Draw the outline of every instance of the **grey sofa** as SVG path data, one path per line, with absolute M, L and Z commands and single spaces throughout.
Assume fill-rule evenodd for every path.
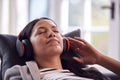
M 0 55 L 1 61 L 0 68 L 1 66 L 0 71 L 0 80 L 3 80 L 4 74 L 7 69 L 17 64 L 18 65 L 25 65 L 25 60 L 19 56 L 16 48 L 16 44 L 17 36 L 13 35 L 5 34 L 0 34 Z M 107 76 L 108 76 L 113 80 L 120 80 L 120 77 L 114 74 L 115 75 L 111 74 L 102 74 L 98 72 L 94 71 L 89 72 L 81 70 L 83 69 L 80 69 L 86 67 L 86 65 L 82 64 L 80 64 L 76 62 L 72 59 L 72 56 L 77 56 L 77 55 L 71 48 L 70 50 L 67 54 L 64 52 L 62 53 L 61 58 L 62 64 L 64 69 L 68 69 L 73 72 L 77 75 L 80 76 L 93 78 L 97 80 L 104 80 L 100 77 Z M 72 37 L 76 36 L 80 37 L 80 31 L 79 29 L 71 32 L 68 32 L 70 33 L 63 35 L 67 37 L 69 37 L 67 36 Z M 64 43 L 64 47 L 66 47 L 66 43 L 64 41 L 63 45 Z M 94 75 L 96 76 L 93 76 Z M 96 79 L 97 78 L 99 79 Z

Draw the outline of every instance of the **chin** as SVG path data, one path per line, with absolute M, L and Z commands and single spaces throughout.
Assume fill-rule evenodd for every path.
M 56 53 L 60 53 L 61 54 L 63 50 L 60 46 L 57 46 L 53 48 L 51 47 L 52 48 L 51 51 L 52 52 Z

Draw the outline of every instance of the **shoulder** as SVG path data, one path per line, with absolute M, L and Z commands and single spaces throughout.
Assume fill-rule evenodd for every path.
M 6 74 L 15 74 L 19 73 L 19 68 L 23 67 L 22 66 L 16 65 L 12 67 L 7 69 L 5 73 Z
M 27 64 L 23 66 L 17 65 L 16 65 L 12 67 L 7 69 L 5 73 L 4 80 L 12 80 L 10 79 L 15 80 L 17 79 L 18 80 L 32 80 L 32 77 L 30 71 L 32 71 L 28 68 L 33 68 L 33 72 L 35 67 L 34 65 L 36 64 L 37 65 L 34 61 L 29 61 L 25 63 Z M 32 67 L 28 67 L 31 66 L 32 65 Z
M 21 78 L 21 70 L 27 70 L 27 67 L 25 66 L 16 65 L 12 67 L 7 69 L 5 73 L 4 79 L 7 80 L 9 80 L 11 78 Z

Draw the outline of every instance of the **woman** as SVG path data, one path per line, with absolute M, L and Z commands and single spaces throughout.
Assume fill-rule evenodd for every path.
M 61 63 L 60 56 L 63 50 L 63 38 L 61 34 L 59 32 L 57 25 L 51 19 L 47 18 L 41 18 L 30 22 L 22 31 L 19 36 L 19 40 L 25 44 L 26 44 L 26 40 L 28 41 L 32 48 L 31 47 L 31 52 L 28 53 L 30 55 L 32 54 L 33 55 L 28 57 L 30 58 L 25 59 L 29 61 L 30 62 L 26 62 L 26 64 L 25 66 L 21 66 L 17 65 L 9 69 L 5 72 L 5 76 L 4 79 L 7 80 L 92 80 L 94 79 L 85 78 L 76 76 L 76 75 L 68 70 L 63 70 Z M 27 54 L 27 53 L 26 51 L 22 51 L 23 53 L 19 55 L 23 56 Z M 33 61 L 30 61 L 31 60 Z
M 74 38 L 69 38 L 70 42 L 71 42 L 71 46 L 75 49 L 76 52 L 83 56 L 83 58 L 74 57 L 72 58 L 80 63 L 89 64 L 97 64 L 102 66 L 110 70 L 119 75 L 120 75 L 120 62 L 116 60 L 105 55 L 104 55 L 98 51 L 88 43 L 84 40 L 77 37 L 76 38 L 72 39 Z

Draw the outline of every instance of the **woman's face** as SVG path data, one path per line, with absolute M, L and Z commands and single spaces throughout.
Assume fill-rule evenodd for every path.
M 35 57 L 42 57 L 42 58 L 55 56 L 58 55 L 60 56 L 61 52 L 62 54 L 63 48 L 63 39 L 60 33 L 59 32 L 57 27 L 55 23 L 50 20 L 45 19 L 41 19 L 41 20 L 37 22 L 33 28 L 32 33 L 30 39 L 31 42 L 33 47 Z

